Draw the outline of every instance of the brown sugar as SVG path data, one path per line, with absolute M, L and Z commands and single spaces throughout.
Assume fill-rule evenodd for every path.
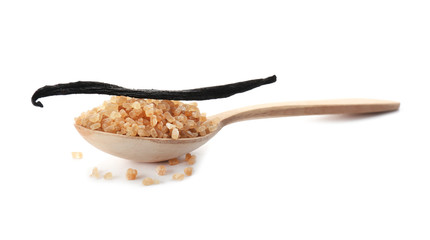
M 130 136 L 179 139 L 182 138 L 191 138 L 206 135 L 217 130 L 218 126 L 218 120 L 209 120 L 204 113 L 200 113 L 197 103 L 186 104 L 179 101 L 144 99 L 140 99 L 121 96 L 113 96 L 110 100 L 106 101 L 100 106 L 83 113 L 75 119 L 75 124 L 94 130 Z
M 137 176 L 137 170 L 135 169 L 129 168 L 126 173 L 126 176 L 127 180 L 135 180 Z
M 173 174 L 172 179 L 175 180 L 179 181 L 183 180 L 185 176 L 183 175 L 185 174 L 179 173 L 175 173 L 177 174 Z
M 111 172 L 106 172 L 108 173 L 105 173 L 103 177 L 105 180 L 109 180 L 113 178 L 111 177 L 113 177 Z
M 166 174 L 166 167 L 163 165 L 161 165 L 157 167 L 156 170 L 157 175 L 162 176 Z
M 149 186 L 155 183 L 153 179 L 149 177 L 147 177 L 143 179 L 142 184 L 146 186 Z
M 82 159 L 83 157 L 83 156 L 82 152 L 72 152 L 72 158 L 75 159 Z
M 92 172 L 90 176 L 92 177 L 99 178 L 100 176 L 99 172 L 97 167 L 94 167 L 92 170 Z
M 196 162 L 196 156 L 194 155 L 189 154 L 191 153 L 187 153 L 185 157 L 185 162 L 186 160 L 187 164 L 192 165 Z
M 178 158 L 175 158 L 168 160 L 168 164 L 172 166 L 175 165 L 179 164 L 180 162 Z
M 185 175 L 190 176 L 192 175 L 193 169 L 192 167 L 186 167 L 184 170 Z

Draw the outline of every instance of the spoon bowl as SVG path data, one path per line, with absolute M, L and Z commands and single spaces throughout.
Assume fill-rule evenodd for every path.
M 75 124 L 75 127 L 84 139 L 97 148 L 112 155 L 137 162 L 158 162 L 184 155 L 198 148 L 207 142 L 216 134 L 218 130 L 204 136 L 193 138 L 186 138 L 175 140 L 171 138 L 159 138 L 139 137 L 135 137 L 92 130 Z
M 264 104 L 241 108 L 225 112 L 209 117 L 209 119 L 216 119 L 220 121 L 217 130 L 204 136 L 192 138 L 181 138 L 176 140 L 169 138 L 160 138 L 134 137 L 110 133 L 89 129 L 75 124 L 75 127 L 84 139 L 97 148 L 112 155 L 137 162 L 159 162 L 181 156 L 198 148 L 207 142 L 213 137 L 225 126 L 232 123 L 247 120 L 266 118 L 292 116 L 314 115 L 329 114 L 357 114 L 381 112 L 386 112 L 398 110 L 400 103 L 391 101 L 367 99 L 342 99 L 338 100 L 305 101 L 297 102 L 287 102 Z

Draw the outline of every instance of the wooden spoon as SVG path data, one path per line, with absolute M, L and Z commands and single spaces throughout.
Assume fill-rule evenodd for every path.
M 251 106 L 225 112 L 209 117 L 209 119 L 213 119 L 217 118 L 220 122 L 217 130 L 205 136 L 193 138 L 181 138 L 177 140 L 169 138 L 160 138 L 134 137 L 92 130 L 81 126 L 74 125 L 83 138 L 98 149 L 115 156 L 138 162 L 157 162 L 181 156 L 196 149 L 204 144 L 214 136 L 225 126 L 235 122 L 254 119 L 291 116 L 331 114 L 355 114 L 385 112 L 398 110 L 400 103 L 391 101 L 366 99 L 343 99 L 339 100 L 306 101 L 274 103 Z

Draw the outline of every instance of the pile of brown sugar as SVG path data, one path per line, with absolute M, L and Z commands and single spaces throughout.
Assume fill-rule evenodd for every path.
M 105 101 L 102 105 L 93 109 L 83 113 L 74 120 L 76 124 L 90 129 L 129 136 L 149 137 L 156 138 L 169 138 L 176 139 L 203 136 L 217 130 L 218 122 L 215 120 L 208 120 L 205 114 L 201 113 L 196 103 L 186 104 L 180 101 L 164 100 L 140 99 L 121 96 L 113 96 L 109 101 Z

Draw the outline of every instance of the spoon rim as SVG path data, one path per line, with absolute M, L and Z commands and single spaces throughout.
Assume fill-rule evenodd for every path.
M 212 138 L 215 134 L 219 132 L 221 128 L 220 126 L 214 131 L 209 133 L 204 136 L 200 136 L 191 138 L 181 138 L 177 139 L 167 138 L 160 138 L 146 137 L 134 136 L 130 136 L 119 134 L 106 132 L 102 131 L 94 130 L 84 127 L 80 125 L 74 124 L 75 128 L 77 129 L 80 134 L 82 134 L 86 132 L 93 134 L 99 134 L 104 135 L 108 137 L 116 137 L 141 141 L 149 141 L 157 143 L 170 144 L 176 144 L 200 142 L 205 140 L 208 138 Z

